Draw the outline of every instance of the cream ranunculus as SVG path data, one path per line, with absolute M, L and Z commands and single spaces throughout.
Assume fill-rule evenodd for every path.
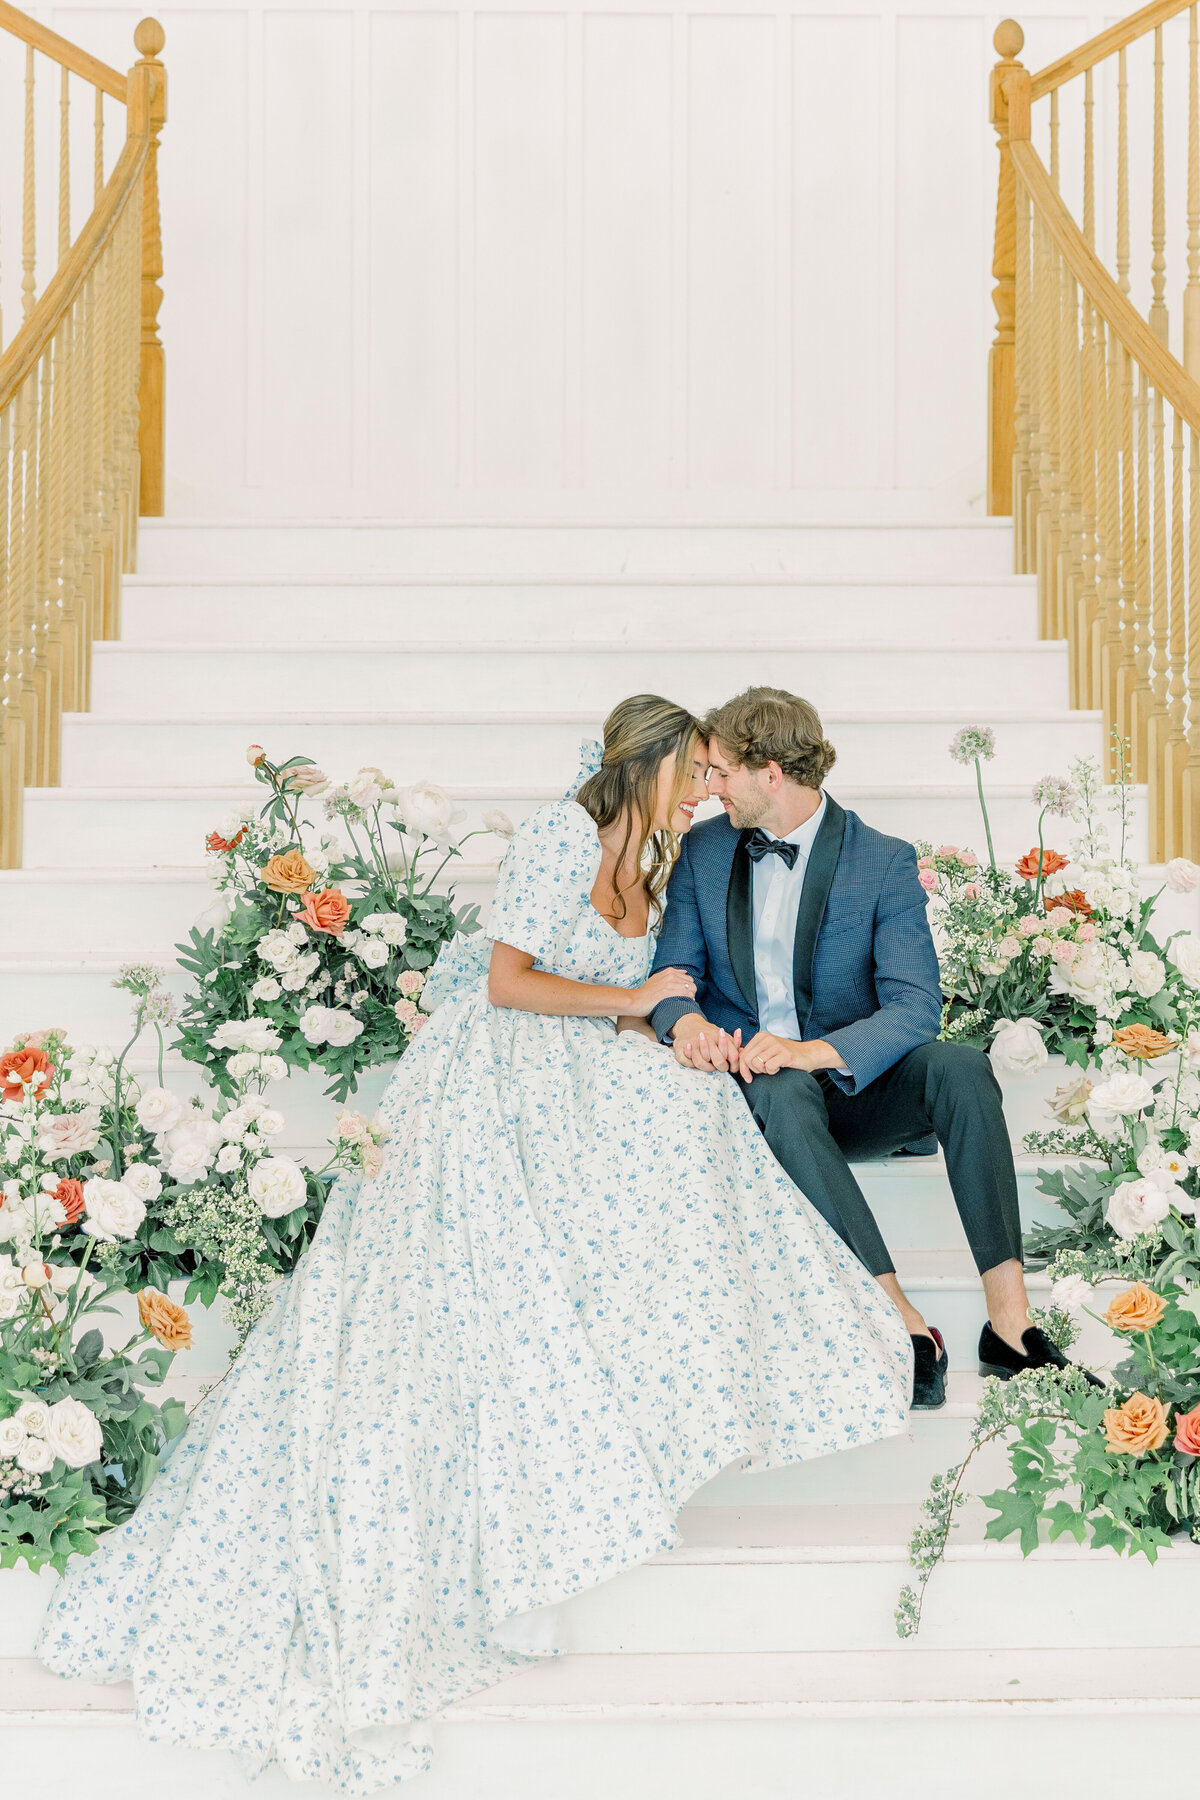
M 13 1458 L 26 1440 L 27 1433 L 20 1421 L 14 1415 L 0 1420 L 0 1460 Z
M 56 1456 L 70 1467 L 81 1468 L 98 1460 L 102 1452 L 102 1431 L 99 1421 L 89 1408 L 80 1401 L 68 1396 L 58 1401 L 50 1408 L 45 1434 L 46 1441 Z
M 279 1033 L 268 1020 L 251 1017 L 245 1020 L 228 1020 L 216 1028 L 210 1041 L 213 1048 L 218 1049 L 259 1051 L 278 1050 L 282 1040 Z
M 287 929 L 276 929 L 266 932 L 255 947 L 255 956 L 280 972 L 294 965 L 298 952 L 298 946 Z
M 97 1177 L 84 1182 L 83 1193 L 86 1211 L 83 1227 L 84 1232 L 105 1242 L 128 1240 L 134 1236 L 144 1220 L 146 1211 L 145 1204 L 121 1182 Z
M 1051 1286 L 1051 1299 L 1056 1306 L 1069 1313 L 1077 1313 L 1087 1306 L 1093 1295 L 1092 1285 L 1082 1276 L 1077 1273 L 1063 1277 Z
M 264 1157 L 257 1164 L 249 1177 L 248 1190 L 264 1215 L 273 1218 L 279 1218 L 295 1210 L 306 1202 L 307 1182 L 303 1170 L 292 1159 L 281 1157 Z
M 24 1431 L 30 1436 L 44 1436 L 50 1409 L 49 1402 L 35 1400 L 24 1402 L 17 1410 L 15 1416 Z
M 330 1009 L 327 1016 L 326 1027 L 329 1044 L 336 1048 L 345 1047 L 354 1041 L 364 1030 L 363 1023 L 350 1012 L 342 1009 Z
M 1018 1020 L 1004 1020 L 997 1026 L 989 1054 L 994 1068 L 998 1071 L 1017 1074 L 1029 1074 L 1044 1066 L 1048 1060 L 1048 1053 L 1039 1027 L 1033 1019 L 1023 1018 Z
M 185 1104 L 179 1097 L 162 1087 L 153 1087 L 146 1090 L 137 1104 L 136 1117 L 142 1128 L 153 1135 L 165 1133 L 180 1122 L 186 1110 Z
M 1182 933 L 1172 941 L 1168 954 L 1169 959 L 1178 971 L 1184 982 L 1193 989 L 1200 989 L 1200 940 L 1192 933 Z
M 396 797 L 397 807 L 406 829 L 415 834 L 427 835 L 443 848 L 449 848 L 454 843 L 454 830 L 466 817 L 465 811 L 457 806 L 445 789 L 433 783 L 421 781 L 401 790 Z
M 1152 1179 L 1143 1178 L 1122 1183 L 1112 1191 L 1105 1214 L 1107 1222 L 1119 1237 L 1128 1241 L 1150 1230 L 1168 1216 L 1171 1204 L 1165 1191 Z
M 1131 986 L 1140 997 L 1149 998 L 1161 989 L 1166 979 L 1165 966 L 1159 957 L 1149 951 L 1135 950 L 1129 954 L 1129 970 Z
M 386 965 L 390 954 L 389 946 L 380 937 L 366 938 L 357 948 L 356 953 L 360 961 L 369 969 L 378 969 Z
M 327 1042 L 329 1038 L 329 1021 L 332 1010 L 318 1003 L 306 1009 L 299 1022 L 300 1030 L 308 1044 L 315 1047 Z
M 393 947 L 402 946 L 406 942 L 408 926 L 404 915 L 397 913 L 383 915 L 383 922 L 378 929 L 383 942 Z
M 29 1437 L 18 1451 L 15 1459 L 19 1468 L 25 1473 L 37 1475 L 48 1473 L 53 1466 L 56 1454 L 53 1448 L 41 1437 Z
M 1089 1113 L 1112 1113 L 1127 1117 L 1137 1114 L 1153 1103 L 1155 1091 L 1151 1083 L 1141 1076 L 1129 1071 L 1114 1071 L 1106 1080 L 1094 1087 L 1088 1101 Z
M 158 1198 L 162 1188 L 162 1177 L 159 1169 L 144 1162 L 132 1162 L 126 1168 L 121 1178 L 123 1184 L 142 1202 L 148 1203 Z

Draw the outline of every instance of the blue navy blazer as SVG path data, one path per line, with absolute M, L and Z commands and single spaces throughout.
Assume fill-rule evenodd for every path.
M 814 842 L 803 884 L 794 949 L 793 974 L 797 1014 L 803 1039 L 823 1038 L 837 1050 L 850 1076 L 829 1071 L 831 1078 L 849 1095 L 859 1092 L 916 1046 L 938 1037 L 942 1005 L 939 970 L 912 844 L 875 830 L 827 796 L 826 814 Z M 713 1024 L 749 1037 L 759 1030 L 753 948 L 752 863 L 745 846 L 750 833 L 736 829 L 725 815 L 698 823 L 685 838 L 667 889 L 665 914 L 653 968 L 679 967 L 696 980 L 695 1000 L 671 999 L 656 1007 L 651 1022 L 658 1037 L 668 1042 L 673 1024 L 686 1013 L 700 1011 Z

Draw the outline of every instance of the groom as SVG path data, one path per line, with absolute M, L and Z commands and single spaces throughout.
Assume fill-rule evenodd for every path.
M 689 1068 L 734 1073 L 776 1159 L 897 1304 L 914 1339 L 914 1407 L 943 1405 L 948 1358 L 940 1335 L 909 1302 L 848 1159 L 882 1158 L 934 1133 L 944 1150 L 951 1187 L 984 1287 L 989 1319 L 978 1346 L 981 1372 L 1003 1376 L 1065 1360 L 1028 1316 L 1015 1172 L 999 1088 L 986 1057 L 973 1047 L 937 1041 L 941 1015 L 939 971 L 912 845 L 872 829 L 822 790 L 836 755 L 811 704 L 782 690 L 753 687 L 708 715 L 709 788 L 726 813 L 692 827 L 672 874 L 654 968 L 685 968 L 696 981 L 696 999 L 668 999 L 652 1015 L 653 1030 Z

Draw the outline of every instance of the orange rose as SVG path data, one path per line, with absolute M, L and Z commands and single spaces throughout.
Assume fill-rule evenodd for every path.
M 54 1073 L 54 1068 L 45 1052 L 37 1048 L 22 1047 L 9 1052 L 0 1058 L 0 1100 L 21 1101 L 29 1089 L 36 1094 L 45 1091 Z
M 81 1181 L 71 1178 L 62 1178 L 52 1196 L 63 1205 L 66 1214 L 65 1222 L 68 1226 L 76 1224 L 84 1211 L 83 1185 Z
M 1094 910 L 1080 889 L 1044 897 L 1044 908 L 1047 913 L 1058 907 L 1062 907 L 1084 920 L 1091 918 Z
M 1120 1408 L 1107 1410 L 1102 1417 L 1110 1453 L 1141 1455 L 1160 1448 L 1168 1436 L 1167 1412 L 1161 1401 L 1136 1391 Z
M 1112 1043 L 1129 1057 L 1140 1059 L 1153 1059 L 1165 1054 L 1174 1047 L 1176 1040 L 1143 1024 L 1135 1024 L 1114 1031 Z
M 1105 1314 L 1106 1321 L 1112 1329 L 1130 1332 L 1147 1332 L 1157 1325 L 1166 1310 L 1166 1303 L 1163 1298 L 1141 1282 L 1136 1282 L 1131 1287 L 1114 1297 Z
M 1189 1455 L 1200 1456 L 1200 1404 L 1189 1413 L 1176 1415 L 1176 1432 L 1174 1442 L 1175 1449 Z
M 245 826 L 236 833 L 232 839 L 226 839 L 215 831 L 210 833 L 206 839 L 206 848 L 212 853 L 229 853 L 236 849 L 245 836 Z
M 266 865 L 259 870 L 266 887 L 280 894 L 300 894 L 311 885 L 315 877 L 315 872 L 307 862 L 299 849 L 294 848 L 271 857 Z
M 193 1340 L 191 1323 L 186 1311 L 163 1294 L 147 1287 L 138 1293 L 138 1309 L 141 1322 L 158 1340 L 164 1347 L 173 1352 L 191 1348 Z
M 303 895 L 304 906 L 293 916 L 300 922 L 313 930 L 340 937 L 351 917 L 351 904 L 338 889 L 327 889 L 319 892 L 310 892 Z
M 1034 848 L 1015 864 L 1015 871 L 1018 877 L 1028 881 L 1035 881 L 1040 873 L 1044 877 L 1058 872 L 1067 866 L 1069 860 L 1053 850 L 1043 850 L 1039 872 L 1038 849 Z

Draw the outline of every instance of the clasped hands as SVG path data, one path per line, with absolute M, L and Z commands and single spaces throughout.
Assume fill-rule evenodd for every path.
M 841 1066 L 841 1058 L 833 1046 L 820 1039 L 797 1041 L 760 1031 L 743 1044 L 741 1029 L 731 1034 L 705 1020 L 698 1014 L 688 1014 L 677 1022 L 672 1043 L 676 1059 L 683 1066 L 709 1072 L 727 1072 L 740 1076 L 747 1084 L 757 1075 L 772 1075 L 785 1067 L 811 1071 Z

